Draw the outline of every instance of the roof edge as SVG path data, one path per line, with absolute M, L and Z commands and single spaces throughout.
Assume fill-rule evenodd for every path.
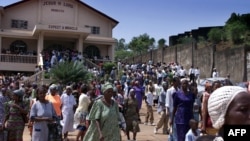
M 114 27 L 119 23 L 118 21 L 114 19 L 100 11 L 96 9 L 85 3 L 80 0 L 74 0 L 77 2 L 81 4 L 94 11 L 107 18 L 112 21 L 116 24 Z M 21 0 L 21 1 L 13 3 L 9 5 L 2 7 L 5 9 L 16 6 L 17 5 L 30 1 L 32 0 Z

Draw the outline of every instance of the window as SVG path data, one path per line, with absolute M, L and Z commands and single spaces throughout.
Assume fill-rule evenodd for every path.
M 100 34 L 100 27 L 98 27 L 92 26 L 91 29 L 91 33 L 94 34 Z
M 28 21 L 22 20 L 14 20 L 14 18 L 11 22 L 11 27 L 14 28 L 23 29 L 27 29 L 28 25 Z

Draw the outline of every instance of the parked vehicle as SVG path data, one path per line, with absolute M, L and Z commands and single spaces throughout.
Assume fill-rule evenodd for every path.
M 208 82 L 212 84 L 212 83 L 216 81 L 220 81 L 222 85 L 222 86 L 229 85 L 235 85 L 232 81 L 227 78 L 223 77 L 216 77 L 214 78 L 207 78 L 201 79 L 199 84 L 197 86 L 198 92 L 198 96 L 201 96 L 205 90 L 205 86 L 206 82 Z
M 239 86 L 243 88 L 248 89 L 248 83 L 250 82 L 239 82 L 234 85 Z

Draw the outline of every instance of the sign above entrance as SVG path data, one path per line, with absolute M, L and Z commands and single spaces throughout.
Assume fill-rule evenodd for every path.
M 57 30 L 78 30 L 78 27 L 70 26 L 54 25 L 48 25 L 49 30 L 50 29 Z
M 74 4 L 66 1 L 56 0 L 45 0 L 42 2 L 42 6 L 46 7 L 51 6 L 52 6 L 51 8 L 51 12 L 60 12 L 64 13 L 64 7 L 72 9 L 74 9 Z

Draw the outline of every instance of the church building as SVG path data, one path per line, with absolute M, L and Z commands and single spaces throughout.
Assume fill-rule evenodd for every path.
M 35 67 L 38 65 L 44 65 L 40 63 L 47 60 L 51 58 L 51 52 L 56 51 L 70 50 L 74 52 L 82 55 L 87 58 L 92 59 L 106 60 L 107 59 L 111 61 L 114 60 L 114 54 L 115 40 L 112 36 L 113 30 L 119 22 L 94 8 L 79 0 L 24 0 L 5 6 L 0 6 L 0 71 L 13 71 L 34 72 Z M 45 51 L 48 53 L 46 57 Z

